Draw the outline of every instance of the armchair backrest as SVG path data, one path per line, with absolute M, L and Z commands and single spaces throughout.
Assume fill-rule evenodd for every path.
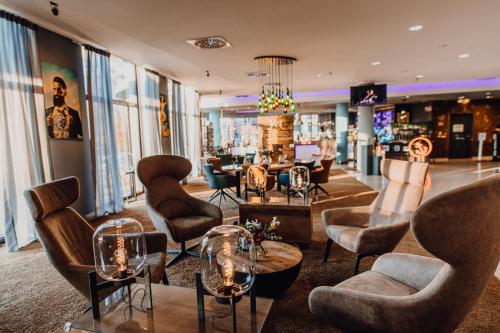
M 86 220 L 72 208 L 68 207 L 79 199 L 79 183 L 77 177 L 69 177 L 37 186 L 25 191 L 24 195 L 33 218 L 35 222 L 35 227 L 42 245 L 50 261 L 58 269 L 67 264 L 94 265 L 92 239 L 94 230 Z
M 418 293 L 426 295 L 420 298 L 429 302 L 426 309 L 430 313 L 442 313 L 446 315 L 445 328 L 438 330 L 445 332 L 452 331 L 465 317 L 486 287 L 489 279 L 494 273 L 500 259 L 500 175 L 495 175 L 473 183 L 439 195 L 427 201 L 416 210 L 411 221 L 411 228 L 415 237 L 422 247 L 438 258 L 449 264 L 444 267 L 427 287 Z
M 222 166 L 232 165 L 232 155 L 230 154 L 217 154 L 216 157 L 221 159 Z
M 318 183 L 328 183 L 329 180 L 330 170 L 334 160 L 332 157 L 325 157 L 320 161 L 321 167 L 319 170 L 314 170 L 311 174 L 311 182 Z
M 218 171 L 222 171 L 222 160 L 223 159 L 215 157 L 217 158 L 209 158 L 206 160 L 208 164 L 209 164 L 213 165 L 213 169 Z
M 213 164 L 204 164 L 203 166 L 204 172 L 207 178 L 208 184 L 210 188 L 217 188 L 217 180 L 215 176 L 214 170 L 216 170 Z
M 92 241 L 94 230 L 86 220 L 73 209 L 68 206 L 74 203 L 79 197 L 79 183 L 77 177 L 70 177 L 33 187 L 25 191 L 24 195 L 34 221 L 38 236 L 49 260 L 59 273 L 87 298 L 89 297 L 88 276 L 86 270 L 80 271 L 74 267 L 94 266 L 93 248 Z
M 409 221 L 411 215 L 418 207 L 422 199 L 424 191 L 424 186 L 428 169 L 428 163 L 411 162 L 399 160 L 383 159 L 381 165 L 382 174 L 389 182 L 379 194 L 372 205 L 373 211 L 370 217 L 369 226 L 371 227 L 390 224 L 405 221 Z
M 166 219 L 182 216 L 186 216 L 193 212 L 189 203 L 191 196 L 185 192 L 179 182 L 188 176 L 191 170 L 192 166 L 190 161 L 182 157 L 173 155 L 156 155 L 143 158 L 138 162 L 137 169 L 137 174 L 140 180 L 145 187 L 146 191 L 146 204 L 155 211 L 161 203 L 165 208 L 162 212 Z M 158 230 L 162 230 L 164 226 L 159 227 L 155 225 Z M 164 210 L 168 208 L 168 211 Z

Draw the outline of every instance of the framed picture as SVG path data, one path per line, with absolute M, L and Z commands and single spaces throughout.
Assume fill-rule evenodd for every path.
M 75 70 L 48 63 L 42 62 L 41 68 L 42 74 L 45 109 L 45 118 L 49 137 L 53 139 L 66 139 L 81 140 L 83 137 L 79 95 L 78 76 Z
M 161 132 L 161 136 L 164 137 L 169 137 L 170 133 L 169 124 L 168 113 L 167 106 L 168 100 L 166 95 L 160 94 L 160 112 Z

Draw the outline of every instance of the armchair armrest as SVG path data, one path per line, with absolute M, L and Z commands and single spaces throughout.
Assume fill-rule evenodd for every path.
M 394 249 L 409 229 L 410 221 L 406 221 L 397 223 L 363 229 L 360 233 L 359 238 L 359 253 L 366 254 L 380 254 L 393 251 Z
M 166 252 L 167 241 L 167 237 L 165 233 L 159 232 L 148 232 L 144 233 L 145 236 L 147 253 L 150 254 L 160 252 Z
M 191 197 L 189 201 L 193 208 L 194 209 L 202 215 L 211 217 L 217 220 L 222 222 L 223 217 L 222 210 L 217 206 L 197 198 Z
M 425 288 L 436 276 L 445 265 L 445 263 L 439 259 L 411 254 L 395 253 L 389 253 L 381 256 L 376 260 L 371 270 L 388 276 L 400 282 L 418 290 Z
M 371 206 L 360 206 L 356 207 L 337 208 L 325 210 L 321 213 L 323 224 L 324 222 L 325 227 L 329 225 L 340 225 L 358 227 L 363 227 L 368 225 L 369 220 L 371 212 Z

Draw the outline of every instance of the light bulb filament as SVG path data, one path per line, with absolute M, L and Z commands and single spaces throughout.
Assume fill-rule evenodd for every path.
M 225 287 L 230 287 L 233 285 L 234 281 L 234 277 L 235 269 L 233 261 L 229 259 L 225 259 L 222 266 L 222 271 L 223 283 Z
M 119 272 L 124 272 L 127 270 L 128 262 L 128 254 L 125 248 L 125 241 L 124 237 L 118 237 L 117 240 L 117 248 L 114 252 L 115 261 Z

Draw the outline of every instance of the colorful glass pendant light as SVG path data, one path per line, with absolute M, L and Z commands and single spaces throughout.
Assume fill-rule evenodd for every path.
M 285 56 L 260 56 L 255 58 L 259 68 L 259 73 L 262 73 L 259 77 L 259 94 L 258 109 L 260 114 L 265 114 L 274 111 L 281 112 L 285 114 L 289 111 L 295 113 L 296 107 L 293 98 L 293 64 L 297 59 Z

